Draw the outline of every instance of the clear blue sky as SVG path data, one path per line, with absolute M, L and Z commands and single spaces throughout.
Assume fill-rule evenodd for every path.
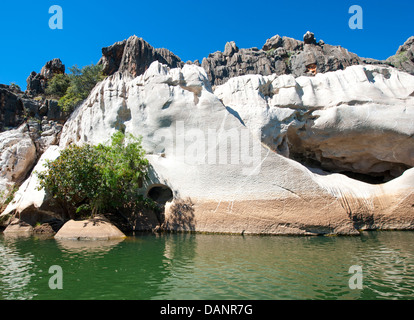
M 277 34 L 302 40 L 303 34 L 308 30 L 314 32 L 317 40 L 322 39 L 327 43 L 342 46 L 362 57 L 385 59 L 394 54 L 410 35 L 414 35 L 414 24 L 413 20 L 414 0 L 396 0 L 392 1 L 376 0 L 313 0 L 280 1 L 276 0 L 236 1 L 216 0 L 208 1 L 120 0 L 116 1 L 64 0 L 12 1 L 1 1 L 0 8 L 0 83 L 9 84 L 14 81 L 25 91 L 27 77 L 31 71 L 39 72 L 44 63 L 54 58 L 60 58 L 67 67 L 75 65 L 82 66 L 93 63 L 97 63 L 101 55 L 101 48 L 135 35 L 143 38 L 154 47 L 164 47 L 169 49 L 185 61 L 200 59 L 217 50 L 223 51 L 226 41 L 235 41 L 239 48 L 261 47 L 267 39 Z M 348 12 L 349 6 L 356 4 L 363 8 L 363 30 L 351 30 L 348 25 L 348 21 L 351 16 Z M 63 10 L 63 30 L 53 30 L 49 28 L 49 8 L 53 5 L 60 5 Z

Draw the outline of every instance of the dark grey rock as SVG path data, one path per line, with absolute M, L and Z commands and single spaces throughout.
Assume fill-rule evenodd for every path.
M 109 75 L 111 75 L 116 72 L 119 68 L 120 62 L 121 62 L 125 46 L 127 40 L 117 42 L 111 46 L 102 48 L 102 56 L 98 64 L 102 64 L 103 66 L 103 70 L 104 74 Z
M 24 103 L 20 95 L 13 92 L 8 85 L 2 85 L 0 88 L 0 132 L 5 130 L 8 128 L 15 128 L 19 126 L 24 122 L 25 118 Z
M 316 42 L 315 38 L 314 33 L 313 33 L 309 31 L 308 30 L 304 36 L 303 35 L 303 40 L 305 44 L 316 44 Z
M 55 59 L 48 61 L 42 68 L 40 73 L 37 73 L 33 70 L 26 81 L 27 83 L 26 94 L 32 96 L 36 96 L 44 93 L 47 86 L 47 81 L 51 79 L 55 74 L 65 74 L 65 66 L 60 59 L 56 58 Z
M 386 61 L 386 63 L 408 73 L 414 75 L 414 36 L 410 36 L 404 44 L 400 46 L 395 55 L 390 57 Z
M 98 63 L 103 65 L 104 73 L 108 75 L 111 75 L 118 71 L 129 74 L 134 77 L 143 74 L 148 68 L 153 61 L 158 61 L 173 68 L 181 67 L 185 64 L 179 57 L 167 49 L 163 48 L 154 48 L 144 40 L 136 36 L 132 36 L 126 40 L 118 42 L 111 46 L 102 49 L 103 56 Z

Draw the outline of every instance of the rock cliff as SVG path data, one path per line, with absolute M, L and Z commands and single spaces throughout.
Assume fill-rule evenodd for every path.
M 141 137 L 150 163 L 150 176 L 139 192 L 165 204 L 165 212 L 160 228 L 165 230 L 270 234 L 358 234 L 359 229 L 414 229 L 414 76 L 394 67 L 392 63 L 361 58 L 340 47 L 329 46 L 308 31 L 302 41 L 276 36 L 266 41 L 262 49 L 239 49 L 234 42 L 227 43 L 223 52 L 217 52 L 204 59 L 202 63 L 184 63 L 167 49 L 155 49 L 142 39 L 135 36 L 104 49 L 100 62 L 109 76 L 95 87 L 81 106 L 74 111 L 63 127 L 58 146 L 50 146 L 37 163 L 58 157 L 59 150 L 73 143 L 77 144 L 106 142 L 117 129 Z M 2 215 L 18 213 L 31 223 L 36 215 L 53 216 L 56 210 L 45 192 L 37 190 L 36 174 L 32 174 L 17 191 L 15 201 L 8 206 Z M 409 55 L 408 42 L 399 52 Z M 401 68 L 408 71 L 409 65 L 401 63 Z M 12 179 L 5 174 L 6 182 Z

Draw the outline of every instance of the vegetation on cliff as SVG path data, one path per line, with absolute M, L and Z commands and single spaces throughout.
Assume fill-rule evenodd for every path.
M 91 64 L 82 68 L 77 67 L 76 65 L 69 69 L 71 73 L 69 74 L 56 74 L 48 83 L 45 93 L 47 96 L 59 99 L 59 106 L 66 112 L 72 112 L 77 105 L 86 98 L 97 83 L 105 78 L 105 77 L 102 71 L 102 65 L 95 65 Z
M 141 145 L 141 138 L 136 138 L 131 135 L 126 136 L 121 132 L 117 132 L 112 137 L 111 145 L 100 144 L 95 146 L 86 144 L 82 146 L 72 145 L 62 151 L 60 156 L 56 160 L 45 163 L 47 170 L 38 173 L 41 188 L 45 188 L 66 210 L 71 218 L 83 217 L 96 213 L 121 212 L 128 207 L 139 205 L 151 206 L 150 200 L 143 197 L 136 192 L 142 185 L 143 180 L 146 176 L 149 163 L 145 156 L 145 152 Z

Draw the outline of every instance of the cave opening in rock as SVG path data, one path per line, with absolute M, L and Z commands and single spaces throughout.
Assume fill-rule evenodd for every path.
M 402 164 L 396 165 L 397 170 L 386 170 L 382 172 L 377 172 L 363 173 L 346 170 L 339 167 L 334 167 L 331 162 L 326 162 L 325 165 L 313 158 L 304 155 L 299 153 L 290 153 L 289 158 L 298 162 L 310 169 L 312 171 L 317 171 L 321 170 L 327 173 L 335 173 L 342 174 L 350 178 L 363 182 L 371 184 L 380 184 L 385 183 L 394 179 L 400 176 L 406 170 L 410 168 Z
M 166 202 L 172 200 L 173 198 L 173 194 L 172 190 L 168 186 L 160 184 L 158 184 L 150 187 L 147 191 L 147 197 L 158 203 L 160 205 L 165 205 Z

